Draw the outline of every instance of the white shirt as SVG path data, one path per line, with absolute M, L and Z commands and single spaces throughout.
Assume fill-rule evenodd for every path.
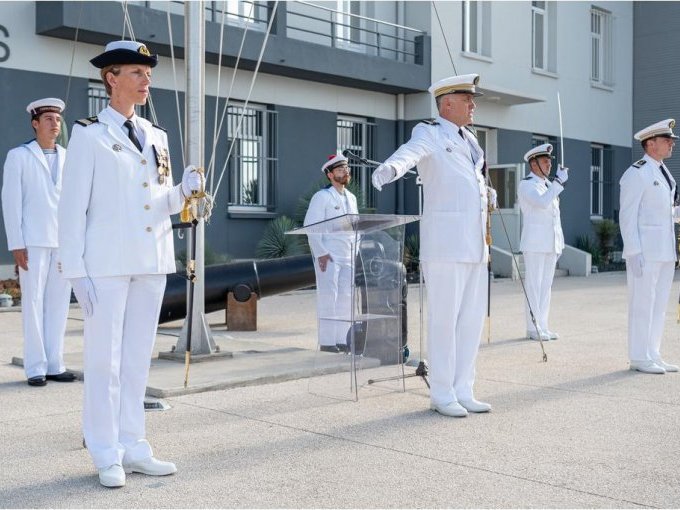
M 332 185 L 315 193 L 310 202 L 304 221 L 305 226 L 314 224 L 346 214 L 358 214 L 356 197 L 347 189 L 341 195 Z M 353 236 L 345 234 L 309 234 L 308 238 L 313 255 L 317 258 L 329 254 L 335 260 L 350 261 L 352 249 L 351 245 Z

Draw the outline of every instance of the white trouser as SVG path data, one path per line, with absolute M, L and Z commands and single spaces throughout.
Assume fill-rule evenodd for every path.
M 92 316 L 85 319 L 84 332 L 84 383 L 83 428 L 85 442 L 97 469 L 124 462 L 133 462 L 150 457 L 153 451 L 145 438 L 144 398 L 151 358 L 166 281 L 166 275 L 137 275 L 129 276 L 92 278 L 97 299 Z
M 526 293 L 538 326 L 543 331 L 548 331 L 548 321 L 551 297 L 551 288 L 553 281 L 558 255 L 554 253 L 524 252 L 523 254 L 525 269 L 525 285 Z M 526 328 L 528 332 L 535 333 L 535 328 L 531 320 L 529 306 L 525 299 Z
M 345 345 L 347 341 L 347 334 L 350 324 L 352 300 L 351 295 L 351 287 L 352 270 L 350 261 L 329 261 L 324 272 L 320 270 L 315 259 L 315 267 L 317 287 L 317 304 L 319 345 Z M 335 320 L 325 319 L 333 316 Z M 338 320 L 340 318 L 345 320 Z
M 630 361 L 659 360 L 661 340 L 663 333 L 666 309 L 674 274 L 674 262 L 651 262 L 645 261 L 642 277 L 635 277 L 630 268 L 627 268 L 628 306 L 628 353 Z
M 430 397 L 433 404 L 444 405 L 460 399 L 464 400 L 473 398 L 473 387 L 475 375 L 475 364 L 481 337 L 486 310 L 487 282 L 488 273 L 486 264 L 478 264 L 447 262 L 422 262 L 427 292 L 428 324 L 428 351 L 430 383 Z
M 28 271 L 19 270 L 22 297 L 21 301 L 24 342 L 24 369 L 27 378 L 45 375 L 54 375 L 65 371 L 63 356 L 64 336 L 69 308 L 71 288 L 70 283 L 59 274 L 57 264 L 57 249 L 29 246 L 27 250 L 28 254 Z

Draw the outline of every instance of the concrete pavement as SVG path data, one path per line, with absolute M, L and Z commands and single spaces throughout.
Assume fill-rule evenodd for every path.
M 21 356 L 20 316 L 13 312 L 0 312 L 0 507 L 415 507 L 680 507 L 680 374 L 648 375 L 627 371 L 625 274 L 612 273 L 583 278 L 559 278 L 554 285 L 551 328 L 562 335 L 559 341 L 545 343 L 549 361 L 542 364 L 539 344 L 524 340 L 523 303 L 519 283 L 499 280 L 492 285 L 492 342 L 481 346 L 477 368 L 476 396 L 493 404 L 493 412 L 461 419 L 445 418 L 428 410 L 427 390 L 419 378 L 406 379 L 406 393 L 392 391 L 384 385 L 362 388 L 358 403 L 314 394 L 318 388 L 341 387 L 348 381 L 345 373 L 275 382 L 279 378 L 257 380 L 261 384 L 166 397 L 171 410 L 147 413 L 148 436 L 158 457 L 175 461 L 180 472 L 164 479 L 130 474 L 126 487 L 114 490 L 99 486 L 90 458 L 81 445 L 80 419 L 82 383 L 64 384 L 50 383 L 44 388 L 27 387 L 21 368 L 10 364 L 12 357 Z M 267 375 L 277 360 L 299 354 L 308 357 L 315 340 L 314 294 L 306 291 L 263 299 L 259 304 L 258 333 L 225 332 L 222 313 L 209 317 L 222 349 L 235 352 L 234 363 L 250 360 L 252 376 Z M 680 331 L 675 316 L 680 285 L 675 281 L 669 304 L 662 352 L 668 362 L 680 362 Z M 82 344 L 79 310 L 72 308 L 66 347 L 70 359 L 77 360 Z M 409 331 L 413 357 L 418 358 L 417 290 L 412 288 L 409 297 Z M 177 324 L 161 328 L 157 350 L 169 350 Z M 239 365 L 220 360 L 225 371 L 235 371 Z M 192 365 L 192 377 L 201 378 L 201 364 Z M 261 363 L 263 354 L 274 361 Z

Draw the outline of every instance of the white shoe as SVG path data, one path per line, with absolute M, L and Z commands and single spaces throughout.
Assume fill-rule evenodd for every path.
M 637 371 L 645 373 L 654 374 L 665 374 L 666 370 L 661 366 L 650 360 L 636 361 L 630 360 L 630 370 Z
M 475 398 L 467 400 L 459 400 L 459 404 L 467 410 L 467 411 L 475 413 L 485 413 L 491 411 L 491 405 L 487 403 L 478 401 Z
M 654 360 L 654 363 L 662 368 L 667 372 L 677 372 L 679 371 L 679 367 L 677 365 L 669 364 L 660 359 L 658 360 Z
M 124 468 L 119 464 L 114 464 L 98 470 L 100 484 L 106 487 L 110 487 L 112 488 L 125 486 L 126 478 Z
M 546 329 L 544 332 L 549 338 L 551 340 L 555 340 L 559 339 L 559 335 L 556 333 Z
M 538 341 L 539 339 L 538 334 L 537 336 L 536 330 L 528 330 L 526 334 L 526 338 L 531 340 L 535 340 Z M 548 341 L 550 338 L 545 332 L 541 331 L 540 332 L 540 339 L 543 341 Z
M 466 417 L 468 414 L 467 410 L 457 402 L 455 401 L 445 405 L 439 405 L 431 403 L 430 409 L 435 411 L 442 415 L 446 416 L 455 417 Z
M 174 463 L 158 460 L 152 457 L 142 460 L 125 464 L 123 465 L 126 474 L 134 472 L 154 476 L 164 476 L 176 473 L 177 469 Z

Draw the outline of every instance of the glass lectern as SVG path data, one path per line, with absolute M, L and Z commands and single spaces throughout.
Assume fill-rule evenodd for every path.
M 405 224 L 420 220 L 418 216 L 404 215 L 348 214 L 287 232 L 290 234 L 307 234 L 312 250 L 336 253 L 322 272 L 316 258 L 326 253 L 314 253 L 317 282 L 318 342 L 314 359 L 314 375 L 310 380 L 309 392 L 337 398 L 357 400 L 360 388 L 370 384 L 373 388 L 394 391 L 404 391 L 403 369 L 404 351 L 407 341 L 407 320 L 406 299 L 408 290 L 403 255 Z

